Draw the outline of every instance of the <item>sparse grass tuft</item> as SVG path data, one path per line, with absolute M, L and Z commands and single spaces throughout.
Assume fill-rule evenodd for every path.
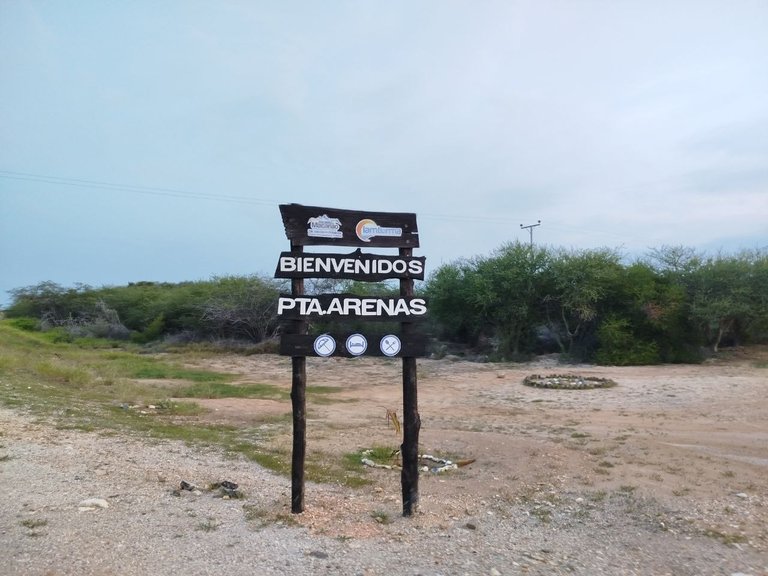
M 208 518 L 206 521 L 202 522 L 197 525 L 197 530 L 207 532 L 211 532 L 217 530 L 221 525 L 213 518 Z
M 376 510 L 371 512 L 371 516 L 377 523 L 386 525 L 392 523 L 392 519 L 390 515 L 386 512 L 381 510 Z
M 732 545 L 744 543 L 748 541 L 745 535 L 723 532 L 717 529 L 709 529 L 704 532 L 705 535 L 716 539 L 727 545 Z
M 44 519 L 27 519 L 19 522 L 20 525 L 31 530 L 38 528 L 43 527 L 48 525 L 48 521 Z

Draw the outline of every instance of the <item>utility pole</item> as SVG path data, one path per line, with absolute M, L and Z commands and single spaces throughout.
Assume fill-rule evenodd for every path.
M 529 230 L 530 238 L 530 246 L 532 250 L 533 244 L 533 228 L 541 225 L 541 221 L 539 219 L 536 224 L 533 224 L 525 226 L 522 224 L 520 224 L 520 228 L 523 229 L 527 229 Z

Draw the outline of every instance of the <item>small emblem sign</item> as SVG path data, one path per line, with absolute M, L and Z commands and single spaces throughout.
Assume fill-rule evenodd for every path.
M 393 357 L 397 355 L 400 351 L 402 346 L 400 339 L 396 336 L 392 334 L 388 334 L 383 337 L 380 342 L 380 349 L 382 353 L 386 356 Z
M 334 352 L 336 348 L 336 343 L 333 337 L 327 334 L 324 334 L 317 337 L 314 342 L 313 347 L 315 352 L 318 356 L 327 357 L 331 356 Z
M 402 237 L 402 228 L 398 227 L 389 227 L 379 226 L 374 220 L 367 218 L 359 221 L 356 226 L 355 231 L 358 238 L 364 242 L 370 242 L 372 238 L 377 236 L 390 237 Z
M 349 336 L 346 341 L 346 348 L 349 353 L 354 356 L 359 356 L 365 353 L 367 346 L 367 339 L 361 334 L 357 333 Z
M 342 238 L 344 234 L 340 231 L 341 225 L 341 221 L 337 218 L 331 218 L 324 214 L 323 215 L 309 218 L 308 223 L 309 227 L 307 231 L 308 236 L 324 238 Z

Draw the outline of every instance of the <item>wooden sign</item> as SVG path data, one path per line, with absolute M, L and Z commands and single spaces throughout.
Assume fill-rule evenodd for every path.
M 423 320 L 427 315 L 426 299 L 416 297 L 364 297 L 348 294 L 323 294 L 312 296 L 305 296 L 281 295 L 278 300 L 277 315 L 286 320 L 308 319 L 312 318 L 332 320 L 355 320 L 359 319 L 379 321 L 396 320 L 409 322 Z
M 414 248 L 419 246 L 419 239 L 415 213 L 368 212 L 309 206 L 293 204 L 279 206 L 287 237 L 295 246 L 326 245 L 372 247 Z
M 418 357 L 426 355 L 427 343 L 427 338 L 422 335 L 382 334 L 373 335 L 356 333 L 346 334 L 331 333 L 316 336 L 294 334 L 284 335 L 280 343 L 280 354 L 289 356 L 344 357 L 372 356 L 396 358 L 409 357 Z
M 282 252 L 274 277 L 291 279 L 291 294 L 278 297 L 278 314 L 286 323 L 281 339 L 280 354 L 291 356 L 292 370 L 291 392 L 293 435 L 291 478 L 291 512 L 300 514 L 304 509 L 304 466 L 306 446 L 306 356 L 355 356 L 368 355 L 402 358 L 403 426 L 401 484 L 404 516 L 411 516 L 418 508 L 418 441 L 421 422 L 418 412 L 416 357 L 426 355 L 426 338 L 416 333 L 415 322 L 426 318 L 427 301 L 414 295 L 414 279 L 423 279 L 425 258 L 413 257 L 413 248 L 420 246 L 415 214 L 356 211 L 289 204 L 279 206 L 291 252 Z M 332 278 L 374 281 L 399 277 L 400 297 L 366 297 L 349 294 L 304 295 L 304 278 Z M 308 335 L 309 322 L 313 319 L 338 320 L 396 320 L 400 322 L 400 332 L 373 336 L 359 333 Z M 398 256 L 368 255 L 358 250 L 350 254 L 312 254 L 303 252 L 306 245 L 321 245 L 384 248 L 398 248 Z
M 359 249 L 349 254 L 334 254 L 281 252 L 274 278 L 318 278 L 349 279 L 376 282 L 389 279 L 407 279 L 424 280 L 425 257 L 406 257 L 362 253 Z

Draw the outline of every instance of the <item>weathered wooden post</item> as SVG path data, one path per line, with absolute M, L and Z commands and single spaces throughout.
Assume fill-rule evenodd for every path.
M 293 441 L 292 452 L 292 474 L 291 509 L 292 513 L 301 513 L 304 509 L 304 470 L 306 446 L 306 356 L 294 356 L 292 360 L 292 386 L 290 395 L 292 404 Z M 291 293 L 293 297 L 304 296 L 304 278 L 292 278 L 291 283 Z M 299 335 L 307 334 L 307 322 L 300 319 L 292 321 L 291 333 Z M 303 251 L 303 247 L 291 242 L 291 252 L 299 258 Z
M 426 300 L 414 296 L 414 279 L 424 279 L 424 257 L 413 257 L 412 249 L 420 245 L 415 214 L 355 211 L 290 204 L 279 206 L 287 235 L 291 243 L 291 251 L 281 253 L 274 277 L 291 279 L 291 295 L 280 295 L 277 313 L 287 324 L 280 341 L 280 354 L 292 357 L 292 384 L 291 395 L 293 414 L 292 494 L 291 508 L 294 514 L 304 511 L 304 467 L 306 448 L 306 356 L 337 356 L 354 357 L 368 355 L 403 358 L 403 438 L 401 453 L 403 463 L 401 477 L 404 516 L 411 516 L 418 508 L 418 451 L 420 420 L 418 411 L 416 358 L 426 354 L 426 339 L 417 333 L 414 322 L 424 319 L 427 313 Z M 371 282 L 393 279 L 400 279 L 400 297 L 362 297 L 350 294 L 305 295 L 304 278 L 350 279 Z M 313 320 L 395 320 L 401 323 L 400 334 L 308 334 L 308 321 Z M 306 253 L 303 247 L 308 245 L 356 246 L 357 250 L 349 254 Z M 362 247 L 399 249 L 398 256 L 362 253 Z
M 402 467 L 401 478 L 403 516 L 410 516 L 417 511 L 419 498 L 418 467 L 418 457 L 419 435 L 421 425 L 418 410 L 416 357 L 408 357 L 402 358 L 403 370 L 403 442 L 401 448 Z M 410 298 L 414 296 L 414 283 L 412 279 L 400 279 L 400 296 Z M 412 323 L 404 321 L 401 325 L 402 335 L 406 341 L 411 338 L 414 327 Z M 408 258 L 412 256 L 412 248 L 402 248 L 398 251 L 403 258 Z

